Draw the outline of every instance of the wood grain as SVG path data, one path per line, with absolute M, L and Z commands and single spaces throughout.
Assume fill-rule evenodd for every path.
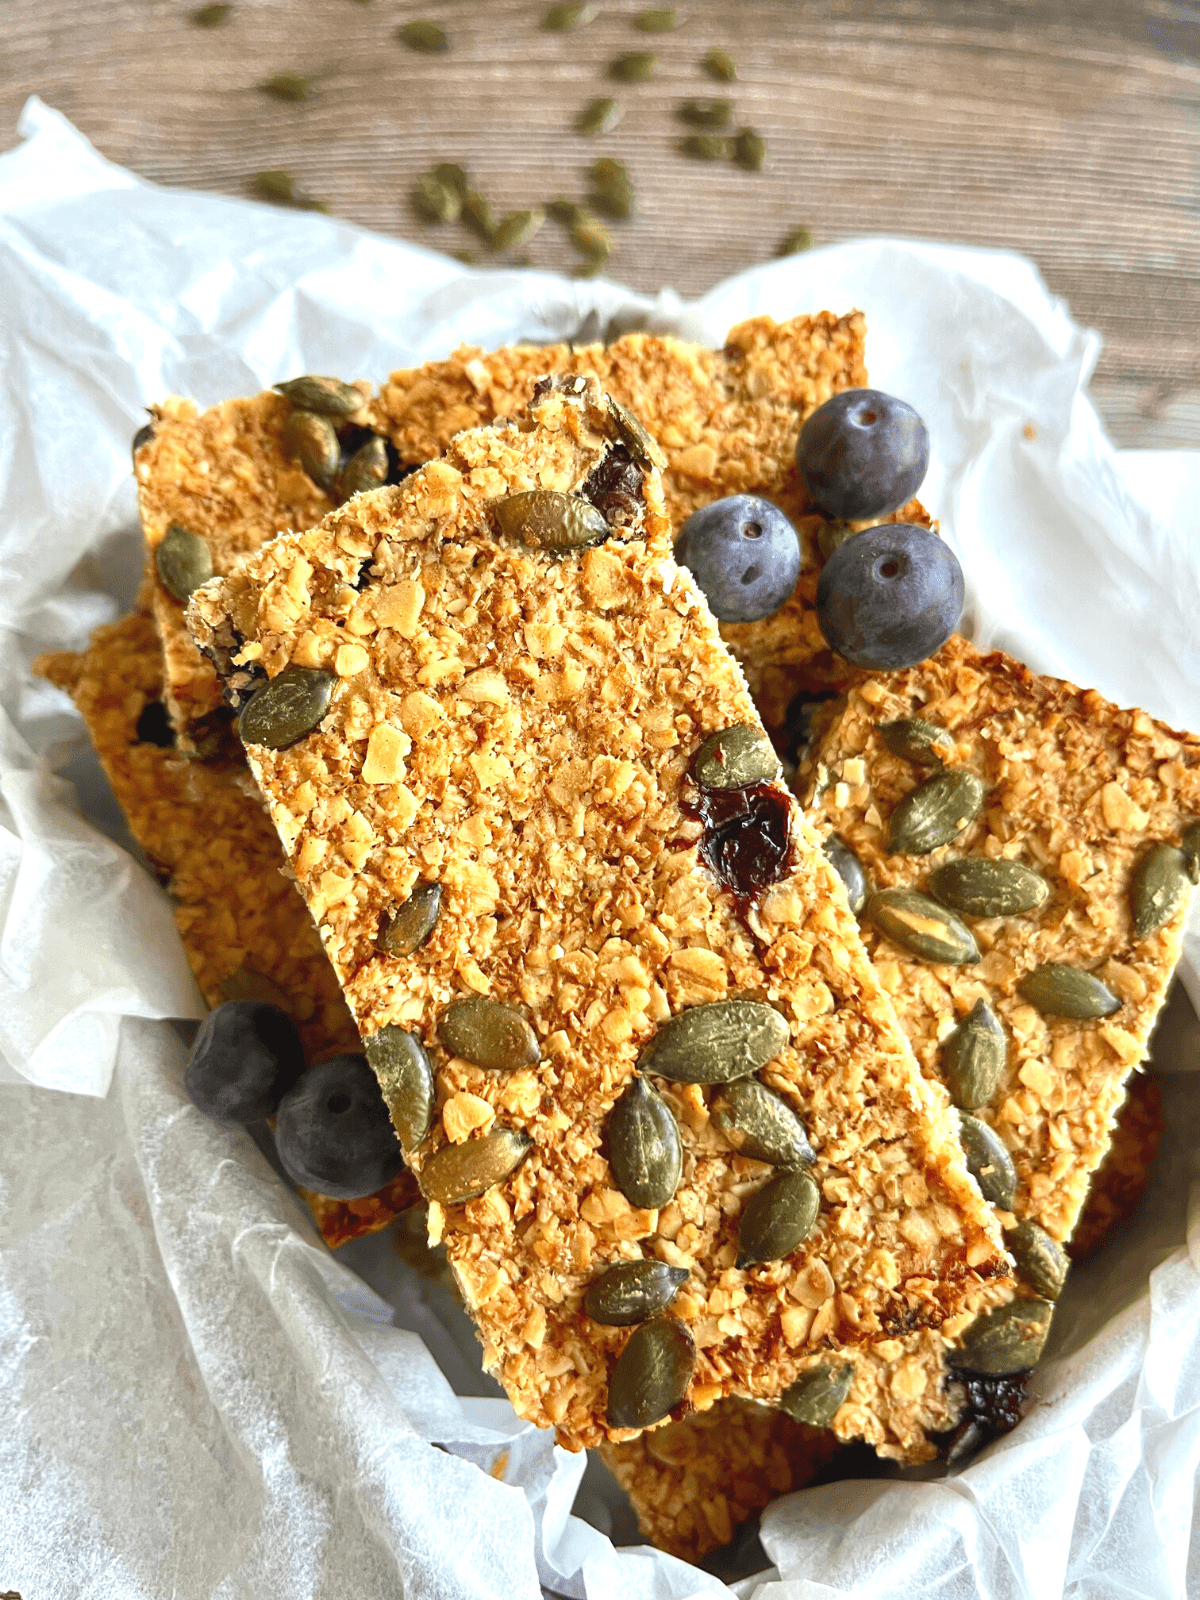
M 175 0 L 5 0 L 0 89 L 0 142 L 7 143 L 24 97 L 34 91 L 69 116 L 106 155 L 158 183 L 245 195 L 257 168 L 286 168 L 339 215 L 361 225 L 452 251 L 475 243 L 462 225 L 434 227 L 416 219 L 408 198 L 415 179 L 438 159 L 463 163 L 500 212 L 559 196 L 585 198 L 589 163 L 603 153 L 626 162 L 638 190 L 639 216 L 612 226 L 618 243 L 609 273 L 639 289 L 693 293 L 772 255 L 790 227 L 805 222 L 820 243 L 886 232 L 1017 249 L 1031 256 L 1078 319 L 1102 330 L 1106 344 L 1093 391 L 1120 444 L 1200 446 L 1200 6 L 1161 0 L 900 0 L 876 5 L 864 0 L 685 0 L 676 32 L 648 37 L 631 25 L 642 0 L 605 0 L 591 25 L 564 36 L 540 29 L 544 0 L 240 0 L 223 26 L 203 30 Z M 768 164 L 758 175 L 682 157 L 675 109 L 684 97 L 725 94 L 768 142 Z M 441 21 L 452 41 L 447 55 L 418 55 L 397 40 L 397 25 L 420 15 Z M 613 133 L 590 140 L 572 131 L 579 109 L 604 92 L 620 100 L 625 118 Z M 614 86 L 605 73 L 614 55 L 653 48 L 660 60 L 652 82 Z M 566 270 L 578 261 L 562 230 L 549 222 L 528 249 L 533 264 Z M 313 95 L 300 105 L 277 102 L 258 86 L 282 69 L 307 75 Z M 737 59 L 739 80 L 726 88 L 706 77 L 699 62 L 716 45 Z

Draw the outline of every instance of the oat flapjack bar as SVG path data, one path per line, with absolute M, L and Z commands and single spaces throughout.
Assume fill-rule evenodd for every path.
M 844 896 L 782 785 L 759 765 L 766 748 L 745 686 L 690 578 L 670 561 L 671 536 L 650 441 L 588 381 L 545 383 L 525 419 L 457 436 L 446 455 L 394 487 L 358 497 L 308 533 L 284 537 L 193 597 L 188 623 L 239 700 L 248 758 L 369 1050 L 415 1034 L 437 1064 L 432 1132 L 408 1150 L 495 1371 L 520 1411 L 575 1447 L 637 1431 L 611 1415 L 610 1379 L 643 1329 L 673 1374 L 693 1340 L 698 1352 L 681 1406 L 702 1410 L 723 1395 L 776 1396 L 799 1371 L 795 1342 L 858 1344 L 945 1319 L 986 1276 L 1004 1269 L 994 1224 L 964 1168 L 943 1092 L 919 1077 L 860 946 Z M 740 1062 L 772 1037 L 761 1077 L 808 1124 L 817 1208 L 802 1243 L 773 1258 L 770 1243 L 795 1226 L 807 1181 L 740 1155 L 717 1130 L 704 1084 L 684 1080 L 697 1060 Z M 666 1316 L 627 1331 L 586 1316 L 582 1296 L 614 1264 L 649 1259 L 687 1275 Z M 664 1205 L 633 1204 L 613 1177 L 651 1120 L 650 1151 L 681 1138 L 679 1187 Z M 422 1132 L 414 1075 L 392 1053 L 378 1069 L 399 1129 Z M 437 886 L 441 911 L 417 949 L 392 955 L 394 933 Z M 738 879 L 730 861 L 764 850 L 770 834 L 780 845 L 763 894 Z M 819 1318 L 800 1303 L 814 1278 L 837 1285 Z M 741 798 L 714 822 L 715 790 Z

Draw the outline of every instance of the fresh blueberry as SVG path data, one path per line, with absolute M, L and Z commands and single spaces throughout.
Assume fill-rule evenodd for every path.
M 901 670 L 934 654 L 954 632 L 963 610 L 964 578 L 955 554 L 932 530 L 919 526 L 900 523 L 883 525 L 858 532 L 836 549 L 821 572 L 817 592 L 817 613 L 821 632 L 832 649 L 856 666 L 878 670 Z
M 283 1096 L 305 1069 L 302 1045 L 293 1020 L 275 1004 L 252 1000 L 234 1000 L 218 1007 L 206 1017 L 195 1037 L 185 1074 L 185 1089 L 201 1113 L 225 1127 L 246 1124 L 272 1116 Z
M 400 1172 L 403 1164 L 401 1150 L 383 1095 L 365 1056 L 348 1053 L 311 1066 L 280 1103 L 275 1129 L 276 1151 L 286 1172 L 296 1184 L 338 1199 L 357 1199 L 379 1190 Z
M 728 622 L 757 621 L 777 611 L 791 595 L 800 571 L 801 549 L 795 528 L 780 509 L 765 499 L 746 494 L 719 499 L 695 512 L 684 524 L 675 547 L 676 560 L 689 568 L 716 618 Z
M 903 506 L 918 492 L 929 463 L 929 436 L 920 415 L 904 401 L 873 389 L 855 389 L 839 393 L 816 410 L 802 427 L 796 451 L 797 466 L 816 507 L 830 517 L 848 520 L 883 518 Z

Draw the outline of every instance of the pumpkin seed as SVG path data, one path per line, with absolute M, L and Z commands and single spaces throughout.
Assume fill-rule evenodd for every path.
M 379 933 L 377 941 L 380 950 L 393 957 L 402 957 L 415 953 L 427 940 L 439 918 L 442 893 L 441 884 L 419 878 L 409 896 L 393 913 Z
M 981 918 L 1015 915 L 1040 908 L 1049 897 L 1049 885 L 1035 870 L 1017 861 L 980 858 L 965 858 L 944 862 L 932 873 L 929 882 L 931 890 L 939 901 L 964 915 Z
M 823 852 L 843 883 L 852 913 L 857 916 L 863 911 L 868 895 L 868 886 L 865 872 L 859 859 L 838 835 L 832 834 L 823 842 Z
M 344 417 L 360 409 L 365 403 L 363 395 L 357 388 L 334 377 L 309 374 L 274 385 L 275 389 L 289 399 L 293 405 L 305 411 L 329 416 Z
M 589 219 L 589 213 L 579 203 L 562 198 L 557 198 L 548 202 L 545 207 L 548 217 L 566 227 L 570 228 Z
M 764 166 L 767 147 L 764 139 L 757 132 L 747 127 L 739 130 L 734 142 L 734 159 L 739 166 L 749 171 L 760 171 Z
M 665 458 L 655 441 L 635 414 L 618 401 L 609 393 L 605 397 L 609 418 L 620 441 L 626 448 L 636 464 L 645 470 L 665 466 Z
M 747 1204 L 741 1221 L 736 1265 L 739 1270 L 757 1264 L 782 1260 L 811 1235 L 820 1209 L 820 1190 L 810 1173 L 803 1169 L 787 1169 L 780 1172 L 755 1193 Z
M 579 221 L 572 229 L 571 238 L 573 245 L 596 266 L 603 265 L 612 254 L 612 239 L 607 229 L 595 219 Z
M 368 1061 L 378 1080 L 403 1149 L 410 1152 L 425 1139 L 432 1122 L 436 1097 L 434 1070 L 428 1053 L 416 1034 L 395 1025 L 388 1025 L 363 1042 Z
M 210 549 L 203 538 L 178 524 L 172 524 L 157 548 L 155 554 L 155 564 L 160 579 L 171 595 L 181 604 L 185 604 L 193 591 L 214 576 Z
M 311 87 L 308 79 L 301 74 L 284 71 L 272 75 L 259 85 L 262 90 L 278 99 L 289 102 L 299 102 L 309 99 L 311 92 Z
M 690 1007 L 663 1024 L 641 1054 L 639 1068 L 675 1082 L 710 1084 L 727 1083 L 753 1074 L 775 1058 L 789 1041 L 790 1029 L 786 1019 L 769 1004 L 747 1000 L 726 1000 Z
M 512 212 L 504 217 L 496 227 L 492 240 L 493 248 L 499 252 L 517 248 L 529 242 L 543 226 L 545 219 L 545 211 L 536 207 Z
M 592 165 L 590 175 L 594 190 L 591 202 L 606 215 L 620 219 L 627 219 L 635 213 L 635 195 L 629 175 L 623 163 L 611 158 L 601 158 Z
M 894 754 L 916 765 L 924 767 L 940 767 L 954 754 L 955 744 L 951 735 L 944 729 L 923 719 L 910 718 L 890 721 L 879 725 L 878 730 L 889 750 Z
M 1022 996 L 1044 1014 L 1078 1020 L 1086 1020 L 1107 1017 L 1119 1009 L 1122 1002 L 1102 981 L 1090 972 L 1062 963 L 1045 963 L 1026 975 L 1018 984 L 1018 990 Z
M 804 225 L 797 225 L 784 236 L 777 251 L 778 257 L 785 257 L 789 255 L 806 251 L 812 248 L 814 241 L 811 229 Z
M 577 119 L 576 126 L 578 132 L 585 135 L 599 135 L 613 130 L 621 121 L 622 113 L 618 104 L 614 99 L 607 97 L 600 97 L 589 102 Z
M 135 459 L 139 450 L 153 439 L 155 434 L 154 421 L 151 420 L 141 426 L 134 435 L 131 444 L 131 452 Z
M 540 1049 L 536 1034 L 526 1019 L 512 1007 L 479 995 L 451 1002 L 441 1014 L 437 1026 L 439 1040 L 447 1053 L 487 1070 L 509 1070 L 536 1064 L 540 1059 Z
M 252 181 L 253 192 L 260 198 L 286 204 L 299 204 L 302 199 L 302 193 L 295 177 L 291 172 L 283 169 L 269 169 L 257 172 Z
M 385 441 L 377 435 L 367 441 L 353 453 L 336 480 L 339 499 L 344 502 L 357 494 L 374 490 L 385 483 L 388 475 L 388 459 Z
M 274 980 L 248 966 L 240 966 L 221 981 L 220 992 L 224 1001 L 248 1000 L 263 1001 L 277 1006 L 290 1014 L 291 1008 L 286 996 Z
M 1011 1211 L 1016 1199 L 1017 1173 L 1009 1152 L 993 1129 L 978 1118 L 959 1112 L 960 1136 L 968 1169 L 975 1178 L 985 1199 L 1003 1210 Z
M 486 243 L 491 244 L 496 230 L 496 220 L 493 208 L 484 196 L 473 188 L 469 188 L 462 198 L 462 218 Z
M 695 128 L 711 130 L 719 130 L 729 127 L 732 121 L 733 110 L 732 103 L 726 99 L 691 99 L 682 102 L 677 108 L 676 115 L 683 122 Z
M 232 4 L 215 3 L 202 6 L 192 11 L 191 20 L 195 25 L 205 28 L 217 27 L 226 21 L 233 9 Z
M 424 175 L 418 179 L 412 190 L 411 197 L 413 208 L 424 220 L 434 223 L 449 223 L 457 220 L 461 214 L 462 199 L 458 192 L 431 175 Z
M 611 61 L 609 67 L 609 75 L 619 82 L 632 83 L 647 81 L 653 77 L 658 59 L 656 52 L 643 51 L 626 53 L 618 56 Z
M 607 1128 L 610 1166 L 620 1191 L 633 1206 L 644 1209 L 658 1209 L 669 1203 L 677 1188 L 682 1172 L 682 1143 L 677 1123 L 667 1103 L 643 1077 L 637 1076 L 610 1112 Z
M 1005 1233 L 1004 1240 L 1020 1274 L 1037 1295 L 1048 1301 L 1055 1301 L 1061 1293 L 1070 1263 L 1066 1250 L 1036 1223 L 1027 1219 Z
M 449 41 L 443 28 L 434 21 L 427 19 L 417 19 L 403 25 L 397 29 L 397 36 L 408 48 L 425 53 L 443 53 L 449 50 Z
M 829 1428 L 849 1393 L 854 1375 L 853 1363 L 837 1366 L 817 1366 L 806 1371 L 780 1396 L 779 1405 L 793 1420 L 818 1428 Z
M 694 760 L 693 769 L 696 780 L 702 787 L 713 789 L 735 789 L 778 778 L 780 771 L 779 761 L 768 739 L 761 729 L 741 724 L 711 734 L 702 743 Z
M 340 447 L 331 419 L 311 411 L 296 409 L 289 414 L 282 430 L 281 445 L 286 455 L 298 461 L 309 477 L 320 487 L 327 490 L 331 488 L 336 477 L 340 455 Z
M 737 74 L 736 65 L 733 59 L 727 52 L 715 48 L 704 59 L 702 64 L 710 76 L 721 82 L 731 82 L 736 80 Z
M 1161 842 L 1152 847 L 1142 859 L 1133 878 L 1132 903 L 1135 938 L 1141 939 L 1159 930 L 1171 919 L 1185 902 L 1190 892 L 1191 882 L 1188 859 L 1183 850 Z
M 458 195 L 461 200 L 471 189 L 469 177 L 465 169 L 456 163 L 441 162 L 435 165 L 432 175 L 438 182 Z
M 564 0 L 564 3 L 552 5 L 543 18 L 541 25 L 545 31 L 568 31 L 591 22 L 598 13 L 598 6 L 590 3 L 578 3 L 578 0 Z
M 906 952 L 919 958 L 937 964 L 964 965 L 980 960 L 980 952 L 971 931 L 956 915 L 921 893 L 907 888 L 896 888 L 877 892 L 869 897 L 865 915 L 875 927 Z
M 990 1103 L 1002 1079 L 1007 1061 L 1007 1040 L 1002 1024 L 986 1000 L 980 999 L 942 1044 L 942 1067 L 954 1104 L 961 1109 L 970 1111 Z
M 256 744 L 272 749 L 286 748 L 311 733 L 323 719 L 328 709 L 336 677 L 323 669 L 290 666 L 254 691 L 239 718 L 238 731 L 243 744 Z
M 661 1316 L 636 1328 L 619 1357 L 610 1380 L 607 1411 L 607 1423 L 614 1428 L 646 1428 L 661 1420 L 685 1399 L 695 1369 L 696 1353 L 694 1341 L 689 1331 L 675 1319 Z
M 492 502 L 491 508 L 502 533 L 508 537 L 521 539 L 525 544 L 553 551 L 567 551 L 591 545 L 609 536 L 611 530 L 602 513 L 586 500 L 551 490 L 528 490 L 507 496 Z
M 957 839 L 981 809 L 985 795 L 984 784 L 974 773 L 962 769 L 943 772 L 921 784 L 896 805 L 890 821 L 887 849 L 892 853 L 924 855 Z
M 461 1143 L 443 1145 L 424 1163 L 419 1179 L 422 1191 L 427 1200 L 435 1200 L 444 1205 L 460 1204 L 476 1198 L 507 1179 L 522 1163 L 533 1148 L 533 1141 L 525 1132 L 503 1125 L 495 1125 L 487 1134 Z
M 1190 824 L 1183 833 L 1181 844 L 1189 875 L 1194 883 L 1200 883 L 1200 820 Z
M 800 1117 L 784 1099 L 754 1078 L 745 1078 L 725 1085 L 713 1107 L 712 1122 L 741 1154 L 779 1166 L 798 1167 L 811 1164 L 816 1158 Z
M 724 136 L 712 134 L 692 134 L 680 140 L 679 147 L 681 153 L 692 158 L 711 161 L 729 159 L 732 154 L 732 141 Z
M 646 1321 L 669 1305 L 689 1276 L 687 1269 L 670 1265 L 654 1259 L 620 1261 L 610 1267 L 588 1287 L 583 1308 L 592 1320 L 607 1326 L 626 1326 Z
M 855 530 L 851 524 L 839 521 L 824 521 L 817 535 L 818 547 L 822 555 L 828 560 L 837 548 L 853 535 Z
M 1004 1303 L 979 1316 L 961 1336 L 961 1347 L 947 1352 L 947 1361 L 954 1368 L 988 1376 L 1006 1376 L 1032 1368 L 1040 1357 L 1048 1333 L 1053 1307 L 1049 1301 L 1042 1299 L 1016 1299 Z
M 633 20 L 635 28 L 642 32 L 655 34 L 673 31 L 677 26 L 677 14 L 673 8 L 657 8 L 645 10 L 635 15 Z

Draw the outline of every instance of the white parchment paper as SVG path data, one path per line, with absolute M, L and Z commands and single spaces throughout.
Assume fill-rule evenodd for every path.
M 677 1597 L 731 1593 L 718 1579 L 643 1547 L 624 1550 L 569 1512 L 584 1468 L 494 1398 L 474 1398 L 453 1330 L 402 1280 L 387 1301 L 327 1250 L 249 1136 L 208 1125 L 182 1094 L 183 1045 L 169 1022 L 202 1014 L 162 893 L 128 852 L 72 708 L 28 671 L 40 649 L 81 646 L 94 626 L 127 606 L 139 560 L 128 444 L 149 403 L 173 391 L 210 404 L 308 369 L 374 377 L 471 343 L 592 336 L 620 318 L 716 343 L 742 317 L 859 305 L 869 314 L 871 379 L 912 401 L 929 421 L 935 457 L 922 494 L 965 564 L 973 636 L 1186 727 L 1200 727 L 1200 455 L 1112 452 L 1084 393 L 1099 347 L 1016 256 L 884 240 L 833 248 L 755 269 L 692 303 L 528 272 L 472 273 L 443 258 L 321 217 L 153 188 L 103 161 L 66 121 L 33 100 L 0 167 L 0 1442 L 0 1588 L 58 1598 L 441 1596 Z M 736 1584 L 738 1595 L 810 1600 L 856 1595 L 1173 1597 L 1187 1591 L 1200 1426 L 1200 1114 L 1193 1088 L 1200 1030 L 1180 995 L 1156 1050 L 1170 1121 L 1151 1196 L 1136 1221 L 1071 1278 L 1025 1421 L 965 1470 L 945 1477 L 831 1485 L 779 1501 L 764 1515 L 762 1541 L 775 1568 Z

